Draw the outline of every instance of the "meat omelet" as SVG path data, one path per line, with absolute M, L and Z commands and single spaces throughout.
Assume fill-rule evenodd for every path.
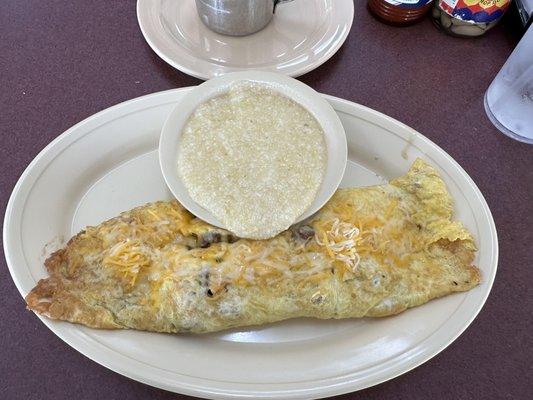
M 194 217 L 175 201 L 153 203 L 133 209 L 95 227 L 88 227 L 70 240 L 66 247 L 53 254 L 45 263 L 50 276 L 41 280 L 26 298 L 28 308 L 48 317 L 105 329 L 134 329 L 161 332 L 212 332 L 234 327 L 257 325 L 298 317 L 330 319 L 390 316 L 438 297 L 474 288 L 480 282 L 480 271 L 472 264 L 476 249 L 473 238 L 460 222 L 452 220 L 453 201 L 437 171 L 418 158 L 407 174 L 384 185 L 360 188 L 339 189 L 329 202 L 314 216 L 269 240 L 250 240 L 237 238 Z

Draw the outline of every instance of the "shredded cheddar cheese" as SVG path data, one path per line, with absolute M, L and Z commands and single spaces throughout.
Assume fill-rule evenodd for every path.
M 324 247 L 331 258 L 345 263 L 354 273 L 360 261 L 360 257 L 356 249 L 356 240 L 360 233 L 360 229 L 351 224 L 346 222 L 342 222 L 336 217 L 332 222 L 330 230 L 325 230 L 320 233 L 316 232 L 315 235 L 315 240 L 318 245 Z
M 225 240 L 209 244 L 208 248 L 198 247 L 202 235 L 215 233 L 224 238 L 225 231 L 216 230 L 200 220 L 196 219 L 176 203 L 165 203 L 154 209 L 147 208 L 142 212 L 129 214 L 117 223 L 100 227 L 99 236 L 107 250 L 103 258 L 103 265 L 121 277 L 127 287 L 132 287 L 138 283 L 143 270 L 151 271 L 147 276 L 148 281 L 161 287 L 165 285 L 179 285 L 192 276 L 197 276 L 204 267 L 209 271 L 209 288 L 212 293 L 212 298 L 216 298 L 228 284 L 263 288 L 286 281 L 294 282 L 298 285 L 318 285 L 332 274 L 338 274 L 342 280 L 352 279 L 357 272 L 361 259 L 371 257 L 378 263 L 393 263 L 400 267 L 409 263 L 409 254 L 424 249 L 428 245 L 411 221 L 409 229 L 398 199 L 392 198 L 379 210 L 368 212 L 364 203 L 353 204 L 349 202 L 337 203 L 333 208 L 324 210 L 320 217 L 309 222 L 314 235 L 304 240 L 289 240 L 291 233 L 287 232 L 267 241 L 242 239 L 232 244 Z M 149 266 L 158 260 L 161 266 L 155 271 Z M 397 219 L 399 212 L 403 217 Z
M 110 248 L 108 255 L 103 258 L 103 265 L 113 268 L 122 276 L 129 286 L 134 286 L 140 271 L 143 267 L 149 266 L 150 262 L 149 258 L 142 249 L 143 245 L 140 241 L 128 239 L 117 244 Z

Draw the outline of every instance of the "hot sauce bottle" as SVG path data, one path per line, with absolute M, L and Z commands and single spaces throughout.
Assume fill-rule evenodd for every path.
M 398 26 L 405 26 L 413 24 L 423 19 L 425 15 L 431 8 L 432 4 L 432 0 L 368 0 L 367 6 L 369 10 L 376 18 L 385 23 Z

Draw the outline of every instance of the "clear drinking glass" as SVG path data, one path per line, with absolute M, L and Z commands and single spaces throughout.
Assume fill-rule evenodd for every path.
M 527 143 L 533 144 L 533 26 L 532 24 L 488 88 L 484 100 L 485 110 L 490 120 L 499 130 L 513 139 Z

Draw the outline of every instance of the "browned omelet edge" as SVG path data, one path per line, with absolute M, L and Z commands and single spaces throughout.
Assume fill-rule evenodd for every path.
M 112 329 L 124 329 L 124 326 L 116 323 L 113 318 L 112 314 L 103 308 L 101 309 L 87 307 L 79 298 L 63 288 L 63 277 L 60 270 L 67 260 L 67 254 L 70 249 L 70 245 L 75 242 L 85 232 L 83 231 L 71 238 L 64 248 L 53 253 L 45 262 L 45 266 L 49 275 L 48 278 L 40 279 L 38 283 L 26 297 L 27 308 L 52 319 L 62 320 L 85 325 L 93 328 Z

